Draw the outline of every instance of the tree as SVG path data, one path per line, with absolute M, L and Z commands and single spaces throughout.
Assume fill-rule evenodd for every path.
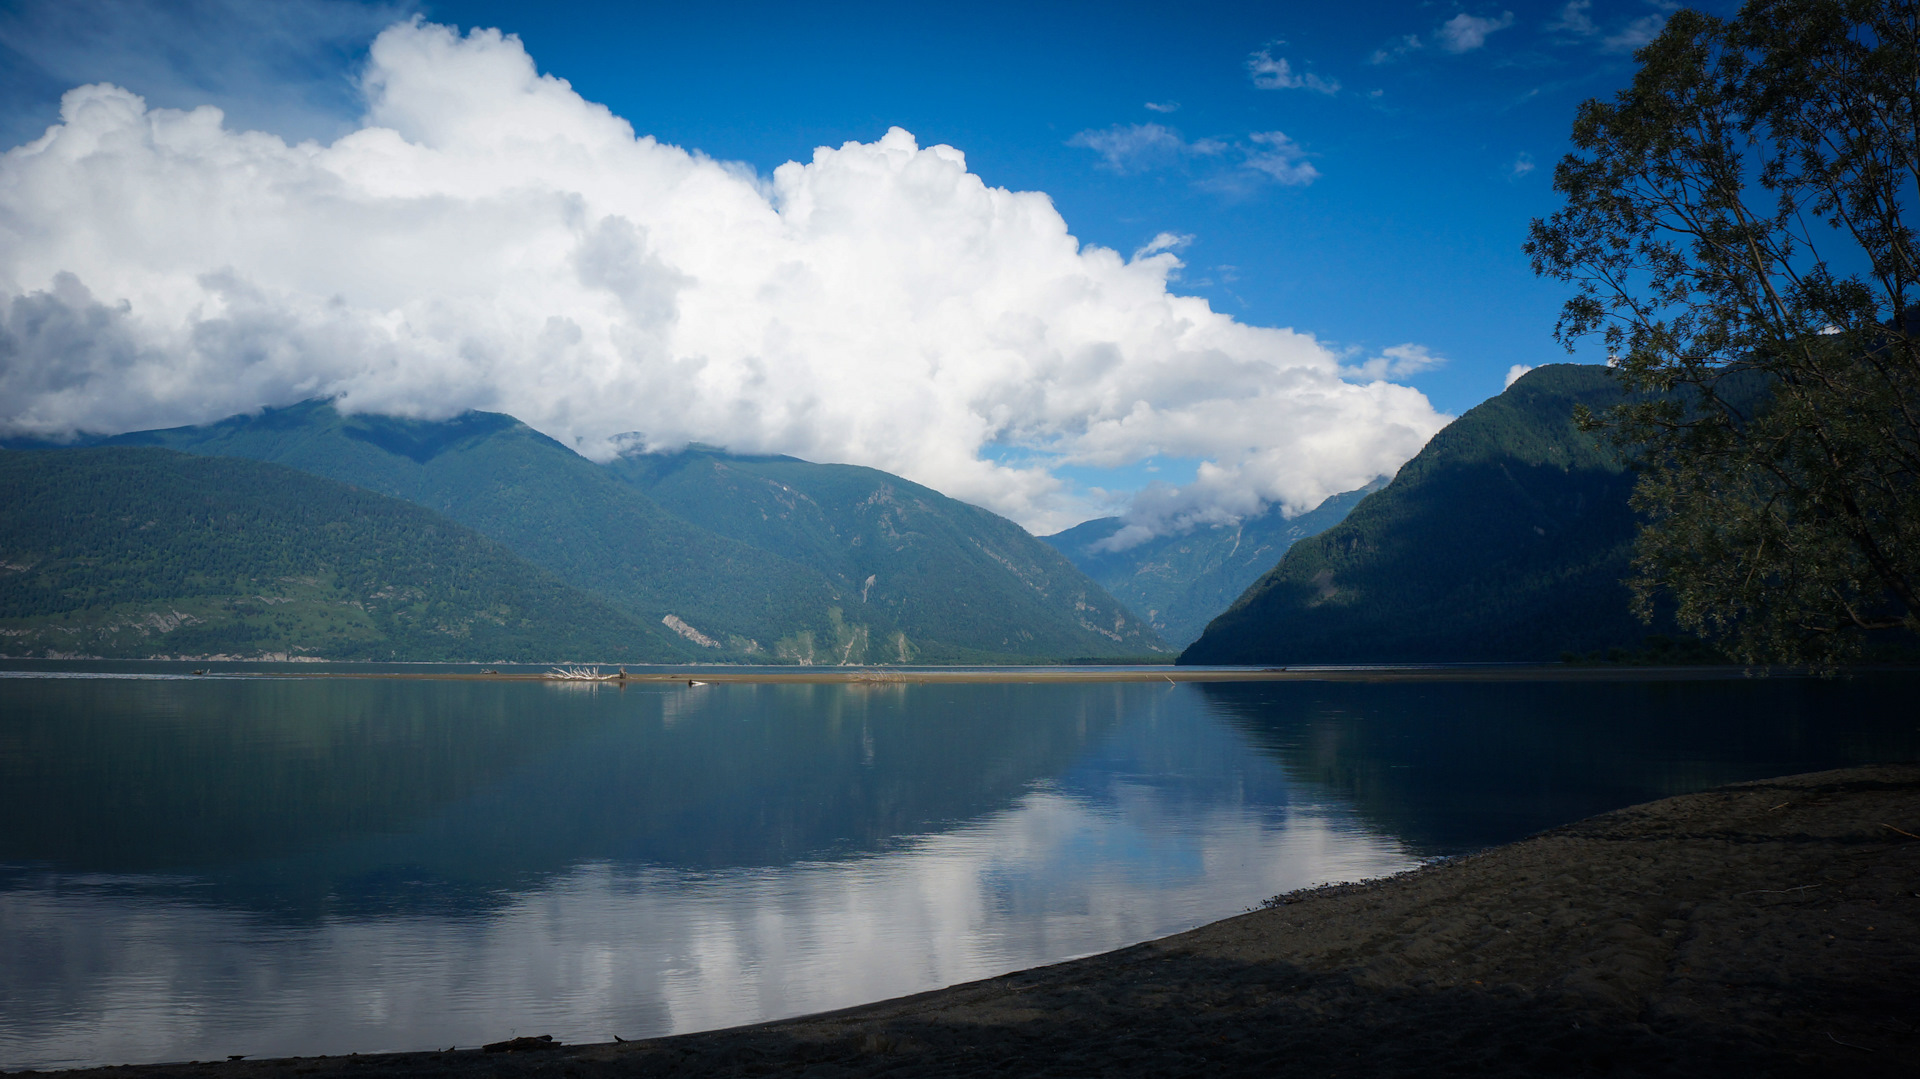
M 1536 273 L 1578 287 L 1563 308 L 1555 336 L 1571 350 L 1580 338 L 1599 334 L 1632 397 L 1600 417 L 1582 416 L 1639 456 L 1634 506 L 1646 515 L 1630 581 L 1643 616 L 1664 595 L 1682 623 L 1745 662 L 1796 662 L 1831 668 L 1880 638 L 1920 632 L 1920 285 L 1910 213 L 1920 179 L 1920 5 L 1913 0 L 1752 0 L 1730 21 L 1682 9 L 1637 57 L 1641 69 L 1614 101 L 1589 100 L 1577 112 L 1570 152 L 1554 173 L 1565 208 L 1532 224 L 1526 248 Z

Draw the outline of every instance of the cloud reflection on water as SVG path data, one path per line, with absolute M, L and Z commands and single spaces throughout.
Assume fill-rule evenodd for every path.
M 9 680 L 0 699 L 0 1068 L 438 1047 L 541 1032 L 574 1042 L 687 1031 L 844 1006 L 1112 948 L 1232 914 L 1271 894 L 1319 881 L 1374 876 L 1426 854 L 1468 850 L 1634 801 L 1744 778 L 1914 756 L 1911 677 L 1623 684 L 1072 686 L 721 686 L 686 692 L 571 693 L 471 683 Z
M 1109 800 L 1039 788 L 990 819 L 917 839 L 893 853 L 784 867 L 697 872 L 601 863 L 583 865 L 484 914 L 455 917 L 403 914 L 296 926 L 182 899 L 141 898 L 69 878 L 0 894 L 0 998 L 6 1001 L 0 1056 L 6 1067 L 432 1048 L 542 1032 L 572 1043 L 707 1029 L 896 996 L 1161 936 L 1237 911 L 1271 894 L 1318 881 L 1378 875 L 1411 862 L 1397 842 L 1365 834 L 1339 809 L 1226 802 L 1202 809 L 1155 787 L 1116 779 Z
M 1470 850 L 1629 803 L 1724 782 L 1915 755 L 1910 674 L 1827 681 L 1786 679 L 1627 683 L 776 686 L 572 693 L 525 685 L 389 680 L 8 680 L 0 685 L 0 1068 L 470 1045 L 518 1033 L 580 1041 L 679 1032 L 844 1006 L 1111 948 L 1214 920 L 1297 885 L 1382 874 L 1424 855 Z

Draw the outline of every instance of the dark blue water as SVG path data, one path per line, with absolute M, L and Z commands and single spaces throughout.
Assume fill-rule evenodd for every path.
M 1913 678 L 1613 684 L 1353 684 L 1329 683 L 632 687 L 333 679 L 20 677 L 0 675 L 0 1068 L 446 1047 L 533 1033 L 582 1042 L 711 1028 L 884 998 L 1128 944 L 1227 916 L 1291 887 L 1391 873 L 1426 858 L 1484 847 L 1621 805 L 1729 781 L 1920 754 Z

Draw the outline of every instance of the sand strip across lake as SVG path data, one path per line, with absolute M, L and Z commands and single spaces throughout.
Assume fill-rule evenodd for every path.
M 1805 677 L 1799 669 L 1763 669 L 1732 666 L 1638 666 L 1541 664 L 1461 664 L 1398 666 L 1324 666 L 1245 668 L 1146 666 L 939 668 L 833 667 L 730 668 L 726 667 L 634 670 L 621 679 L 608 664 L 598 682 L 560 678 L 539 669 L 483 673 L 460 669 L 418 671 L 247 670 L 225 666 L 211 673 L 217 677 L 381 679 L 572 683 L 577 684 L 856 684 L 1080 684 L 1130 682 L 1258 682 L 1283 681 L 1380 682 L 1620 682 L 1736 680 L 1758 676 Z M 1860 673 L 1873 674 L 1880 668 L 1861 668 Z M 1911 673 L 1904 667 L 1883 670 Z
M 1742 784 L 1623 809 L 1485 852 L 1388 879 L 1290 894 L 1271 907 L 1116 952 L 828 1014 L 648 1041 L 557 1047 L 525 1037 L 484 1050 L 129 1067 L 70 1073 L 137 1079 L 364 1076 L 1159 1075 L 1915 1075 L 1920 1063 L 1920 764 L 1849 769 Z

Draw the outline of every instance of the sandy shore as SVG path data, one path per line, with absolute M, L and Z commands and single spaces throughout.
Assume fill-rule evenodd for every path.
M 381 1076 L 1133 1075 L 1914 1075 L 1920 1060 L 1920 764 L 1850 769 L 1737 785 L 1620 810 L 1471 857 L 1376 882 L 1293 893 L 1270 907 L 1122 951 L 848 1010 L 749 1027 L 631 1043 L 445 1052 L 131 1067 L 62 1074 L 147 1079 Z
M 1513 664 L 1474 666 L 1206 668 L 1202 667 L 1127 667 L 1041 668 L 1008 667 L 898 670 L 872 667 L 808 667 L 732 670 L 723 667 L 630 672 L 625 679 L 605 678 L 597 684 L 776 684 L 1082 684 L 1128 682 L 1257 682 L 1280 681 L 1387 682 L 1611 682 L 1738 680 L 1761 673 L 1776 677 L 1802 677 L 1805 672 L 1783 669 L 1760 672 L 1735 666 L 1645 667 Z M 541 672 L 480 673 L 460 671 L 352 672 L 322 671 L 220 671 L 216 677 L 380 679 L 522 682 L 573 682 Z

